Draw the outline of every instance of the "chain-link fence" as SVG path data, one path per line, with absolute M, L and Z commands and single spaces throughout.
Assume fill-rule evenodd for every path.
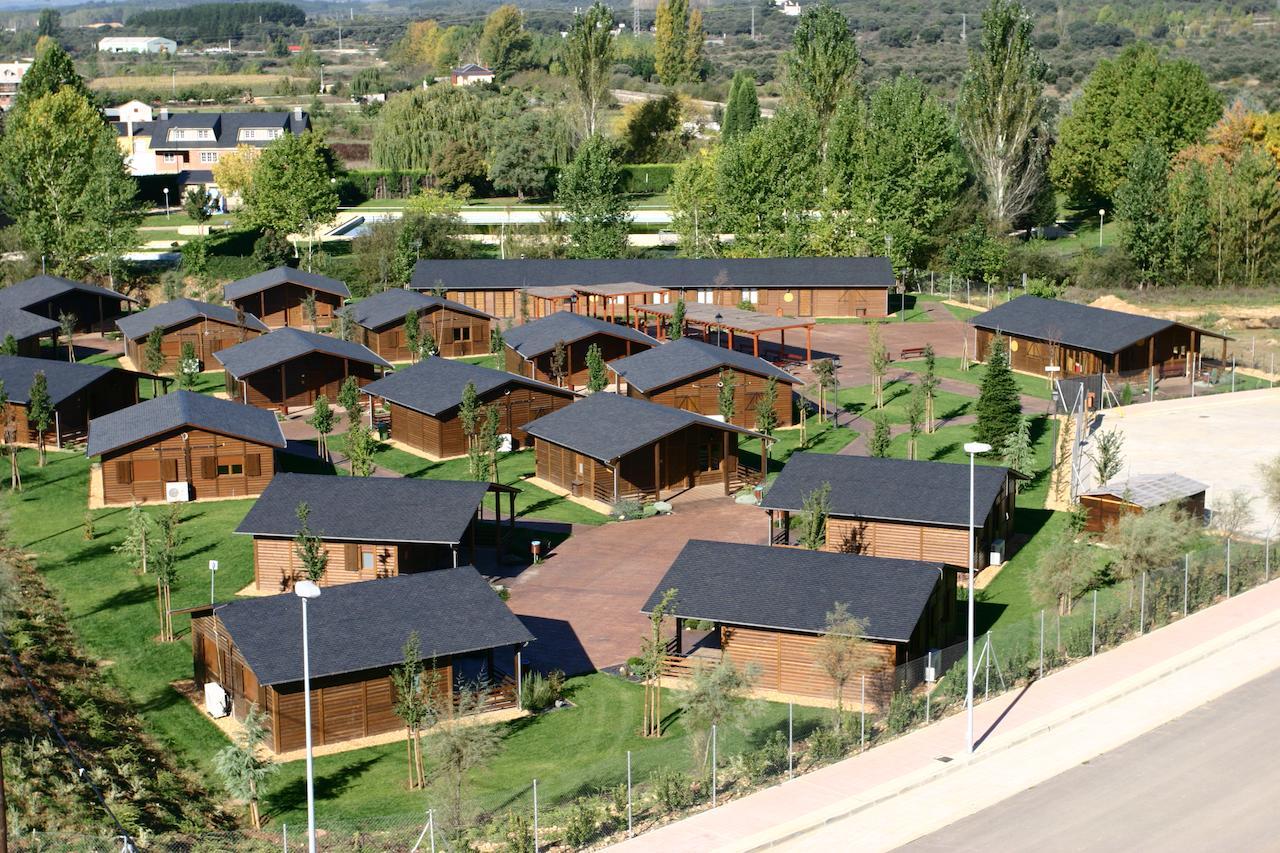
M 587 848 L 647 831 L 669 821 L 717 805 L 835 761 L 964 708 L 967 643 L 961 642 L 898 665 L 893 673 L 894 693 L 878 706 L 846 712 L 839 726 L 795 720 L 792 707 L 777 728 L 756 734 L 749 745 L 725 750 L 714 729 L 706 734 L 705 762 L 687 760 L 632 774 L 632 753 L 618 752 L 616 783 L 598 787 L 594 793 L 550 802 L 538 800 L 535 780 L 529 779 L 528 795 L 512 800 L 510 806 L 465 822 L 447 815 L 457 813 L 441 793 L 428 794 L 429 809 L 419 814 L 345 821 L 327 819 L 321 802 L 316 848 L 323 851 L 448 851 L 475 848 L 519 853 Z M 1166 568 L 1124 578 L 1022 620 L 995 626 L 975 639 L 975 701 L 982 701 L 1215 604 L 1270 580 L 1275 549 L 1266 543 L 1216 541 Z M 135 838 L 132 850 L 171 853 L 234 851 L 306 851 L 306 823 L 273 823 L 266 830 Z M 131 849 L 119 835 L 67 835 L 24 833 L 18 828 L 9 845 L 14 851 L 126 851 Z

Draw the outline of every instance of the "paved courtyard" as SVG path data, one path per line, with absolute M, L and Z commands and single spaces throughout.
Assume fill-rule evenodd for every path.
M 1280 453 L 1280 388 L 1134 405 L 1104 412 L 1101 429 L 1118 428 L 1125 436 L 1123 452 L 1129 475 L 1175 472 L 1209 485 L 1207 503 L 1212 509 L 1234 489 L 1245 489 L 1255 496 L 1256 532 L 1265 532 L 1272 515 L 1262 496 L 1258 463 Z

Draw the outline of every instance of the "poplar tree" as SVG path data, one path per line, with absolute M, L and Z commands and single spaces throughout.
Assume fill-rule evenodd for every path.
M 411 361 L 416 361 L 420 355 L 421 337 L 421 329 L 418 309 L 412 309 L 406 313 L 404 320 L 404 335 L 406 347 L 409 352 Z
M 299 524 L 298 530 L 294 538 L 294 552 L 302 564 L 307 579 L 318 583 L 323 577 L 327 568 L 329 555 L 320 537 L 313 533 L 309 524 L 311 509 L 307 502 L 300 502 L 294 511 Z
M 152 374 L 159 374 L 165 367 L 165 358 L 163 352 L 163 342 L 164 332 L 162 328 L 158 326 L 152 329 L 146 340 L 143 355 L 143 370 Z
M 925 433 L 932 434 L 934 430 L 935 401 L 938 389 L 941 383 L 936 371 L 936 356 L 932 344 L 925 344 L 923 356 L 924 362 L 924 370 L 920 377 L 919 384 L 924 396 L 925 414 Z
M 671 315 L 667 324 L 667 337 L 673 341 L 680 339 L 684 335 L 686 312 L 686 304 L 682 296 L 676 302 Z
M 64 338 L 67 348 L 68 359 L 72 364 L 76 361 L 73 336 L 77 320 L 75 313 L 60 312 L 58 317 L 59 329 L 60 334 Z
M 589 392 L 594 393 L 604 390 L 608 384 L 608 374 L 606 364 L 603 358 L 601 350 L 598 344 L 592 343 L 589 347 L 586 354 L 586 361 L 588 373 L 587 388 Z
M 39 468 L 46 465 L 46 447 L 45 434 L 54 421 L 54 407 L 50 396 L 45 372 L 41 370 L 35 372 L 28 394 L 28 422 L 35 430 L 37 439 Z
M 590 138 L 598 132 L 598 116 L 609 100 L 609 81 L 613 66 L 614 46 L 612 31 L 614 24 L 613 14 L 605 5 L 597 0 L 583 13 L 576 15 L 562 46 L 562 58 L 572 86 L 573 99 L 577 108 L 581 138 Z
M 628 205 L 623 192 L 623 173 L 614 153 L 613 144 L 597 133 L 589 138 L 579 149 L 574 158 L 561 172 L 556 193 L 557 202 L 563 206 L 568 225 L 571 256 L 577 258 L 620 258 L 627 254 L 629 227 Z
M 318 449 L 320 458 L 326 461 L 330 461 L 330 454 L 328 444 L 328 437 L 333 431 L 335 424 L 335 417 L 326 395 L 321 394 L 317 399 L 314 406 L 312 415 L 307 419 L 307 424 L 316 430 L 318 438 Z
M 735 372 L 731 369 L 723 369 L 719 372 L 718 381 L 718 409 L 719 413 L 726 423 L 732 423 L 735 414 L 737 386 Z
M 806 107 L 824 124 L 834 114 L 836 106 L 844 97 L 858 92 L 860 59 L 854 35 L 844 14 L 828 0 L 808 7 L 801 15 L 793 34 L 792 48 L 783 58 L 787 98 L 795 105 Z
M 696 81 L 701 67 L 704 36 L 701 11 L 690 8 L 689 0 L 659 0 L 656 13 L 655 69 L 663 85 L 671 87 Z
M 724 113 L 721 130 L 722 137 L 727 140 L 750 130 L 760 121 L 760 111 L 756 88 L 756 81 L 748 72 L 740 71 L 733 76 Z

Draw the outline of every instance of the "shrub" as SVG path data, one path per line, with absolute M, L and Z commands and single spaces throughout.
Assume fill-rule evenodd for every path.
M 750 783 L 760 783 L 772 774 L 785 768 L 787 761 L 787 739 L 780 731 L 774 731 L 760 748 L 743 753 L 731 759 L 731 769 Z
M 904 691 L 898 691 L 893 694 L 884 719 L 885 731 L 890 735 L 896 735 L 906 731 L 916 724 L 923 721 L 924 715 L 923 701 L 916 699 L 911 693 Z
M 571 848 L 579 848 L 588 845 L 597 833 L 597 821 L 598 811 L 594 802 L 589 800 L 578 800 L 572 806 L 564 830 L 564 840 Z
M 285 265 L 293 255 L 293 248 L 287 237 L 273 230 L 268 229 L 253 243 L 252 257 L 262 268 L 267 269 Z
M 530 820 L 522 812 L 508 812 L 505 830 L 504 828 L 502 850 L 506 853 L 531 853 L 534 849 L 534 841 Z
M 199 277 L 207 274 L 210 254 L 209 246 L 206 240 L 202 238 L 195 238 L 186 242 L 180 249 L 182 269 L 188 274 Z
M 651 774 L 651 786 L 658 803 L 668 813 L 677 811 L 689 807 L 693 802 L 693 792 L 689 780 L 683 773 L 671 768 L 662 768 Z
M 1133 391 L 1131 383 L 1126 382 L 1122 387 L 1120 401 L 1122 406 L 1129 406 L 1133 401 Z
M 525 709 L 538 713 L 553 707 L 563 694 L 564 674 L 558 671 L 554 671 L 547 676 L 536 673 L 532 673 L 523 679 L 522 686 L 522 703 Z
M 643 517 L 645 511 L 644 504 L 638 500 L 632 499 L 623 499 L 614 503 L 611 507 L 610 515 L 626 520 L 638 519 Z
M 845 738 L 832 728 L 819 727 L 810 737 L 807 743 L 808 747 L 808 757 L 813 764 L 827 763 L 844 757 L 849 745 Z

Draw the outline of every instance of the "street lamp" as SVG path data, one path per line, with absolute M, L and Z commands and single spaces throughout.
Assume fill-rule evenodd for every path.
M 721 324 L 723 320 L 721 313 L 717 312 L 714 317 L 714 321 L 716 325 L 717 337 L 717 346 L 721 345 Z
M 169 194 L 169 188 L 167 187 L 163 187 L 163 191 L 165 200 L 165 205 L 166 219 L 168 220 L 170 217 Z
M 1061 366 L 1051 364 L 1044 368 L 1051 391 L 1052 392 L 1054 381 L 1056 380 L 1057 374 L 1061 372 Z
M 974 751 L 973 723 L 974 685 L 974 621 L 975 617 L 974 598 L 975 554 L 974 509 L 974 492 L 975 458 L 977 454 L 991 452 L 991 445 L 979 442 L 964 443 L 963 449 L 970 457 L 968 547 L 968 584 L 967 669 L 966 707 L 967 711 L 966 745 L 969 755 Z
M 306 748 L 306 785 L 308 828 L 308 853 L 316 853 L 314 786 L 312 743 L 311 710 L 307 608 L 307 600 L 319 598 L 321 591 L 319 586 L 311 580 L 301 580 L 294 584 L 294 592 L 301 599 L 302 607 L 303 664 L 305 744 Z
M 1099 238 L 1099 248 L 1103 248 L 1103 228 L 1106 212 L 1104 208 L 1100 208 L 1098 212 L 1100 217 Z

